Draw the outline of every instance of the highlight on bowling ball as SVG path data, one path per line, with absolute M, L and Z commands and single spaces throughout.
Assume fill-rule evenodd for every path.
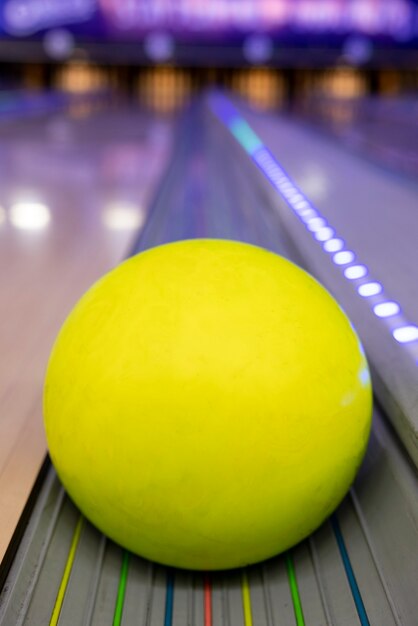
M 368 365 L 357 335 L 338 303 L 314 278 L 289 261 L 264 249 L 234 241 L 202 239 L 182 241 L 154 248 L 130 258 L 99 280 L 78 302 L 61 329 L 51 354 L 46 378 L 44 398 L 45 427 L 52 461 L 66 490 L 85 516 L 109 537 L 134 553 L 162 564 L 200 570 L 227 569 L 258 562 L 282 552 L 310 534 L 333 512 L 348 490 L 364 455 L 370 430 L 372 398 Z

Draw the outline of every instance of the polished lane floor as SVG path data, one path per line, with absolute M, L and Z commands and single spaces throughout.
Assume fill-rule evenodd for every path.
M 150 196 L 164 167 L 171 146 L 172 126 L 170 121 L 132 110 L 106 111 L 84 105 L 76 105 L 46 115 L 22 116 L 9 110 L 7 119 L 0 119 L 0 307 L 1 311 L 0 344 L 0 562 L 6 550 L 45 456 L 46 448 L 42 422 L 42 391 L 45 368 L 54 338 L 66 316 L 79 297 L 93 282 L 125 256 L 134 236 L 143 225 Z

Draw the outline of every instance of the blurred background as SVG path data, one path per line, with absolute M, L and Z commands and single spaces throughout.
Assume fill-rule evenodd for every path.
M 32 90 L 55 89 L 72 93 L 115 88 L 154 109 L 170 111 L 181 106 L 203 87 L 215 83 L 229 88 L 261 107 L 293 106 L 312 97 L 351 99 L 373 95 L 391 96 L 412 91 L 418 86 L 418 3 L 414 0 L 214 0 L 5 0 L 0 1 L 0 85 L 3 90 L 21 88 Z M 337 114 L 343 117 L 345 108 Z
M 146 110 L 164 115 L 178 112 L 196 95 L 206 88 L 216 86 L 230 90 L 258 109 L 285 111 L 322 127 L 350 145 L 364 149 L 383 162 L 397 160 L 401 169 L 416 173 L 417 163 L 414 147 L 418 138 L 413 123 L 418 115 L 414 95 L 418 86 L 418 0 L 215 0 L 5 0 L 0 0 L 0 115 L 16 105 L 15 97 L 18 90 L 21 108 L 29 97 L 47 91 L 58 95 L 104 93 L 117 94 Z M 386 128 L 385 137 L 380 136 L 382 124 L 397 129 Z M 404 142 L 399 145 L 399 128 Z

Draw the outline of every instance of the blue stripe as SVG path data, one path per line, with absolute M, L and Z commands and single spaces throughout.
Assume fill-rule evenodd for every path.
M 164 626 L 172 626 L 173 611 L 174 591 L 174 575 L 173 571 L 169 570 L 167 572 L 167 580 L 165 612 Z
M 330 520 L 337 542 L 344 566 L 346 574 L 350 587 L 360 621 L 362 626 L 370 626 L 370 625 L 361 595 L 354 573 L 347 550 L 341 531 L 338 521 L 335 515 L 333 515 Z

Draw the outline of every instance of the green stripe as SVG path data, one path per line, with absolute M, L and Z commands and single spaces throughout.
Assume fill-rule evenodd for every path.
M 301 602 L 297 584 L 296 575 L 292 558 L 289 552 L 286 556 L 286 564 L 287 572 L 291 594 L 297 626 L 305 626 L 305 624 Z
M 116 603 L 114 616 L 113 621 L 113 626 L 120 626 L 121 622 L 126 588 L 128 572 L 129 558 L 129 553 L 126 551 L 124 551 L 121 570 L 119 583 Z

